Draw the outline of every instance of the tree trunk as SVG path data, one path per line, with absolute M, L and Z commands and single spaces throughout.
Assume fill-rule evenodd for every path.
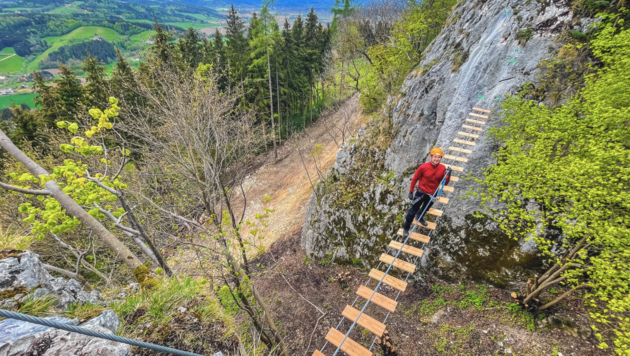
M 67 213 L 75 217 L 93 231 L 106 246 L 116 255 L 133 271 L 143 265 L 139 258 L 115 236 L 98 221 L 90 215 L 59 187 L 53 179 L 45 183 L 45 186 L 48 191 L 50 196 L 57 200 Z M 0 146 L 19 162 L 23 164 L 34 176 L 49 176 L 48 172 L 36 163 L 18 148 L 11 141 L 1 129 L 0 132 Z
M 279 128 L 279 144 L 282 140 L 282 124 L 280 107 L 280 103 L 279 82 L 278 75 L 277 60 L 277 56 L 276 58 L 276 79 L 277 99 L 276 97 L 277 105 L 278 120 Z
M 309 103 L 310 109 L 310 124 L 312 125 L 313 107 L 313 86 L 311 83 L 310 94 L 310 105 Z
M 344 61 L 342 61 L 340 76 L 339 91 L 339 96 L 338 100 L 341 101 L 342 99 L 342 92 L 344 68 Z
M 270 104 L 270 108 L 272 127 L 272 138 L 273 144 L 274 158 L 277 160 L 278 157 L 275 136 L 275 124 L 273 106 L 273 95 L 271 77 L 270 60 L 268 50 L 267 52 L 267 56 L 268 76 L 269 90 Z

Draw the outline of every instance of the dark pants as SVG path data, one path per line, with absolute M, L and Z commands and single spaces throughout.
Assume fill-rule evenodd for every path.
M 416 203 L 412 205 L 406 216 L 406 220 L 404 224 L 404 229 L 409 230 L 416 214 L 424 212 L 425 213 L 430 209 L 433 204 L 431 201 L 431 195 L 425 193 L 417 189 L 414 200 L 419 199 Z M 419 221 L 425 214 L 421 214 L 418 218 Z M 426 205 L 426 210 L 424 209 Z

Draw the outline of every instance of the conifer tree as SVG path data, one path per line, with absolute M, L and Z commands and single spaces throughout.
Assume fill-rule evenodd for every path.
M 226 20 L 227 23 L 226 36 L 225 36 L 228 40 L 226 44 L 226 58 L 229 64 L 230 76 L 233 83 L 244 81 L 249 58 L 249 45 L 248 40 L 245 36 L 245 25 L 232 4 Z
M 103 63 L 99 63 L 98 58 L 90 56 L 89 52 L 87 57 L 83 63 L 82 69 L 86 74 L 86 85 L 84 86 L 85 94 L 83 100 L 84 104 L 88 107 L 96 107 L 103 110 L 107 107 L 108 99 L 108 95 L 106 91 L 105 81 L 106 73 L 106 69 Z
M 187 67 L 194 69 L 201 63 L 203 54 L 202 47 L 200 42 L 201 38 L 198 32 L 194 28 L 190 27 L 186 33 L 183 39 L 179 39 L 178 46 L 183 60 Z
M 57 86 L 54 90 L 56 102 L 55 108 L 57 111 L 57 119 L 65 121 L 74 122 L 81 111 L 82 107 L 82 100 L 84 96 L 84 90 L 75 73 L 66 66 L 62 64 L 59 67 L 61 71 L 59 80 L 55 80 Z

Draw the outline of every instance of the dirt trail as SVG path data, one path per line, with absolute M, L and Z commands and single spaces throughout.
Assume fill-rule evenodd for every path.
M 347 101 L 336 111 L 327 115 L 308 128 L 305 132 L 283 143 L 278 149 L 278 160 L 274 161 L 272 152 L 260 157 L 256 165 L 260 167 L 245 179 L 244 186 L 247 199 L 247 209 L 245 215 L 245 222 L 248 218 L 253 221 L 255 214 L 263 213 L 263 204 L 265 195 L 269 195 L 273 199 L 264 205 L 264 207 L 275 210 L 269 217 L 269 224 L 264 230 L 265 238 L 262 243 L 267 248 L 274 242 L 284 237 L 289 236 L 301 228 L 305 217 L 309 197 L 313 192 L 309 178 L 314 186 L 319 179 L 318 172 L 311 154 L 316 145 L 318 145 L 317 165 L 322 176 L 331 168 L 334 163 L 338 149 L 337 144 L 342 145 L 342 135 L 339 131 L 333 132 L 333 125 L 341 126 L 344 120 L 347 124 L 345 137 L 346 141 L 357 132 L 358 128 L 366 121 L 358 108 L 358 96 L 354 96 Z M 242 202 L 238 198 L 235 202 L 236 212 L 242 212 Z M 243 227 L 243 233 L 248 234 L 248 227 Z M 308 170 L 308 176 L 304 168 L 304 164 Z M 300 158 L 300 152 L 304 162 Z M 334 141 L 331 134 L 335 136 Z

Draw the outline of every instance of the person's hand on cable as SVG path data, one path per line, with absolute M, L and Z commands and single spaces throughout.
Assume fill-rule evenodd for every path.
M 413 199 L 413 192 L 409 192 L 408 199 L 412 201 Z
M 449 167 L 446 169 L 445 176 L 449 178 L 450 178 L 452 171 L 451 167 Z

